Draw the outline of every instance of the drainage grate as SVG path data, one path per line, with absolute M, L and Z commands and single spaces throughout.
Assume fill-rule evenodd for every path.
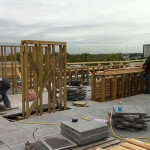
M 58 149 L 59 148 L 71 146 L 73 144 L 71 142 L 65 139 L 57 137 L 53 137 L 55 138 L 50 138 L 46 140 L 44 140 L 49 146 L 50 144 L 50 148 L 51 147 L 54 149 Z

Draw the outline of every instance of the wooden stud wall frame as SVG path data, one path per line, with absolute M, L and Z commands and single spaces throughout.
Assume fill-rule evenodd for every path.
M 17 55 L 17 53 L 20 54 L 20 48 L 21 48 L 20 46 L 4 45 L 0 45 L 0 76 L 2 76 L 6 78 L 11 82 L 12 88 L 11 94 L 18 94 L 17 85 L 18 87 L 17 82 L 19 80 L 21 80 L 21 74 L 20 72 L 21 68 L 20 70 L 21 65 L 20 64 L 19 55 Z
M 44 88 L 46 88 L 48 92 L 48 111 L 49 113 L 54 112 L 56 111 L 56 107 L 60 110 L 65 109 L 63 110 L 67 109 L 66 94 L 66 77 L 65 79 L 66 73 L 66 42 L 56 42 L 46 41 L 26 40 L 22 40 L 21 43 L 21 66 L 22 70 L 21 74 L 22 78 L 22 117 L 25 118 L 29 118 L 29 117 L 33 110 L 34 108 L 36 111 L 36 115 L 40 114 L 41 116 L 43 113 L 43 102 L 42 95 Z M 32 104 L 29 105 L 28 90 L 32 88 L 33 89 L 35 90 L 36 96 L 32 103 Z M 59 88 L 59 100 L 56 96 L 56 83 L 58 84 L 57 88 Z M 64 80 L 62 80 L 62 76 L 56 76 L 56 69 L 57 67 L 57 72 L 59 72 L 59 74 L 64 76 Z M 59 54 L 56 59 L 55 54 L 57 48 L 58 50 Z M 63 63 L 64 65 L 61 64 Z
M 128 97 L 131 96 L 139 94 L 141 94 L 144 92 L 145 88 L 146 81 L 145 80 L 145 68 L 141 67 L 136 67 L 138 68 L 133 68 L 115 69 L 111 69 L 104 71 L 106 72 L 102 71 L 97 73 L 93 73 L 92 76 L 92 81 L 91 90 L 92 88 L 91 95 L 91 99 L 95 101 L 102 102 L 104 102 L 108 100 L 114 100 L 118 98 Z M 97 80 L 98 79 L 100 80 Z

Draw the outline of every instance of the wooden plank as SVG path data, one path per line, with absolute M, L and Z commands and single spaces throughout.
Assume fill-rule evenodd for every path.
M 14 94 L 14 75 L 13 62 L 14 64 L 13 59 L 13 48 L 11 46 L 11 65 L 12 77 L 12 86 L 13 84 L 12 89 L 12 94 Z
M 36 64 L 38 64 L 38 52 L 37 54 L 38 48 L 36 44 L 32 49 L 32 53 L 34 53 L 32 55 L 33 59 L 33 63 L 30 61 L 32 59 L 29 59 L 30 63 L 32 64 L 30 65 L 34 64 L 35 62 L 36 67 L 33 67 L 33 88 L 36 94 L 38 93 L 38 72 L 37 71 L 38 69 Z M 35 105 L 37 106 L 35 106 L 36 112 L 37 117 L 38 115 L 38 100 Z
M 43 113 L 43 102 L 42 95 L 43 91 L 42 84 L 43 70 L 43 52 L 41 44 L 39 44 L 39 52 L 38 50 L 39 54 L 39 63 L 38 61 L 39 67 L 39 86 L 40 90 L 39 88 L 40 92 L 39 90 L 40 94 L 39 96 L 40 102 L 40 115 L 44 114 Z
M 87 85 L 89 85 L 89 71 L 90 73 L 89 68 L 87 68 L 86 76 L 87 80 Z
M 67 43 L 66 42 L 62 42 L 50 41 L 45 41 L 31 40 L 21 40 L 22 43 L 33 44 L 40 44 L 49 45 L 47 44 L 54 45 L 66 45 Z
M 139 74 L 135 73 L 135 79 L 134 77 L 135 81 L 135 95 L 139 94 L 138 93 L 138 89 L 137 91 L 138 86 L 137 81 L 138 83 L 138 78 L 137 80 L 138 75 Z
M 82 86 L 84 82 L 84 71 L 85 70 L 81 69 L 81 82 Z
M 47 48 L 47 52 L 46 55 L 47 53 L 46 57 L 47 67 L 46 75 L 47 75 L 49 70 L 50 70 L 50 65 L 51 67 L 50 63 L 51 64 L 50 60 L 51 56 L 51 47 L 49 44 Z M 50 85 L 48 92 L 48 112 L 51 113 L 51 107 L 52 107 L 51 103 L 52 99 L 50 94 L 51 86 L 51 80 L 49 77 L 48 81 L 48 85 Z
M 117 138 L 109 137 L 105 139 L 104 139 L 94 142 L 87 144 L 84 146 L 79 147 L 74 149 L 75 150 L 87 150 L 85 149 L 89 150 L 93 150 L 98 147 L 103 148 L 103 149 L 110 146 L 119 144 L 121 141 L 116 139 Z
M 130 149 L 120 146 L 116 146 L 110 149 L 111 150 L 130 150 Z
M 91 94 L 91 98 L 92 100 L 96 100 L 96 91 L 95 93 L 96 89 L 96 77 L 93 73 L 92 76 L 92 84 L 90 85 L 92 85 L 91 89 L 92 93 Z
M 76 68 L 75 71 L 75 81 L 78 81 L 78 72 Z
M 102 76 L 101 79 L 101 88 L 102 86 L 101 95 L 101 101 L 104 102 L 105 100 L 105 76 Z
M 96 147 L 98 148 L 95 148 L 95 150 L 105 150 L 100 148 L 101 147 Z
M 14 45 L 14 62 L 15 60 L 14 70 L 15 74 L 14 79 L 15 90 L 15 94 L 17 94 L 17 66 L 16 62 L 17 64 L 16 53 L 16 47 Z
M 130 139 L 126 138 L 125 141 L 132 144 L 142 147 L 146 149 L 150 150 L 150 145 L 147 144 L 143 142 L 132 139 Z
M 55 103 L 56 105 L 56 101 L 55 98 L 56 100 L 55 93 L 55 65 L 56 67 L 55 62 L 55 45 L 52 45 L 52 78 L 51 76 L 52 80 L 51 79 L 52 83 L 52 97 L 53 105 L 52 108 L 54 113 L 56 110 Z
M 21 77 L 22 85 L 22 118 L 25 119 L 25 100 L 24 87 L 24 79 L 25 81 L 24 77 L 25 78 L 23 71 L 21 71 L 21 73 L 22 79 Z M 24 65 L 24 46 L 22 42 L 21 45 L 21 68 L 22 68 L 26 67 Z
M 67 90 L 66 85 L 67 81 L 66 83 L 66 78 L 64 78 L 64 111 L 65 110 L 67 109 Z M 64 62 L 66 65 L 67 61 L 67 52 L 66 54 L 67 49 L 66 45 L 63 45 L 63 50 L 62 50 L 65 57 L 65 62 Z M 66 66 L 65 64 L 64 73 L 64 77 L 66 76 Z M 61 56 L 61 51 L 60 54 Z
M 146 149 L 133 144 L 129 143 L 122 143 L 121 146 L 122 146 L 129 149 L 134 150 L 148 150 Z
M 30 115 L 29 110 L 29 105 L 28 92 L 29 88 L 28 90 L 28 45 L 29 44 L 25 43 L 25 60 L 24 61 L 25 65 L 25 69 L 24 67 L 25 71 L 24 73 L 25 75 L 25 82 L 24 80 L 25 84 L 25 89 L 24 90 L 25 94 L 26 108 L 26 118 L 29 118 Z
M 113 82 L 112 91 L 112 99 L 115 100 L 116 99 L 117 89 L 117 76 L 115 74 L 114 78 L 115 79 L 111 81 L 113 81 L 112 84 Z

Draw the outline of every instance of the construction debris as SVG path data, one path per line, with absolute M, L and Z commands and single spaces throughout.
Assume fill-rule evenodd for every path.
M 88 106 L 87 102 L 80 101 L 76 101 L 72 103 L 74 106 L 81 107 L 88 107 Z

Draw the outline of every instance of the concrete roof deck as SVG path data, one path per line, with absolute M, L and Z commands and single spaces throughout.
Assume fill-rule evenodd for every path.
M 28 124 L 16 122 L 11 122 L 6 119 L 2 117 L 0 119 L 0 125 L 1 129 L 0 136 L 0 150 L 25 150 L 25 143 L 28 141 L 33 139 L 33 132 L 37 129 L 35 133 L 35 138 L 47 136 L 60 132 L 60 127 L 58 126 L 47 125 L 35 124 Z M 65 120 L 69 120 L 73 118 L 77 118 L 88 117 L 94 116 L 96 118 L 107 119 L 109 118 L 108 113 L 112 110 L 112 106 L 118 104 L 118 100 L 115 100 L 101 103 L 90 100 L 91 99 L 91 95 L 90 86 L 89 86 L 85 89 L 87 89 L 87 95 L 86 99 L 81 101 L 85 101 L 88 103 L 89 107 L 80 107 L 72 106 L 72 101 L 68 101 L 68 106 L 70 109 L 63 111 L 58 111 L 54 113 L 49 114 L 47 113 L 42 116 L 32 116 L 28 119 L 23 120 L 23 121 L 30 122 L 45 122 L 55 124 L 59 124 L 63 121 Z M 141 106 L 150 116 L 150 95 L 146 94 L 141 94 L 139 95 L 123 98 L 122 97 L 123 105 L 137 105 Z M 142 136 L 146 137 L 150 137 L 150 124 L 148 121 L 148 127 L 147 129 L 134 132 L 123 130 L 119 130 L 114 128 L 115 133 L 121 137 L 135 138 L 136 137 Z M 7 111 L 6 115 L 12 114 L 21 113 L 21 108 L 22 104 L 21 99 L 22 99 L 21 94 L 17 94 L 19 95 L 9 95 L 10 101 L 11 99 L 12 106 L 17 106 L 20 108 L 9 111 Z M 47 93 L 46 91 L 43 95 L 44 102 L 46 103 L 47 99 Z M 111 132 L 110 130 L 110 136 L 113 136 Z

